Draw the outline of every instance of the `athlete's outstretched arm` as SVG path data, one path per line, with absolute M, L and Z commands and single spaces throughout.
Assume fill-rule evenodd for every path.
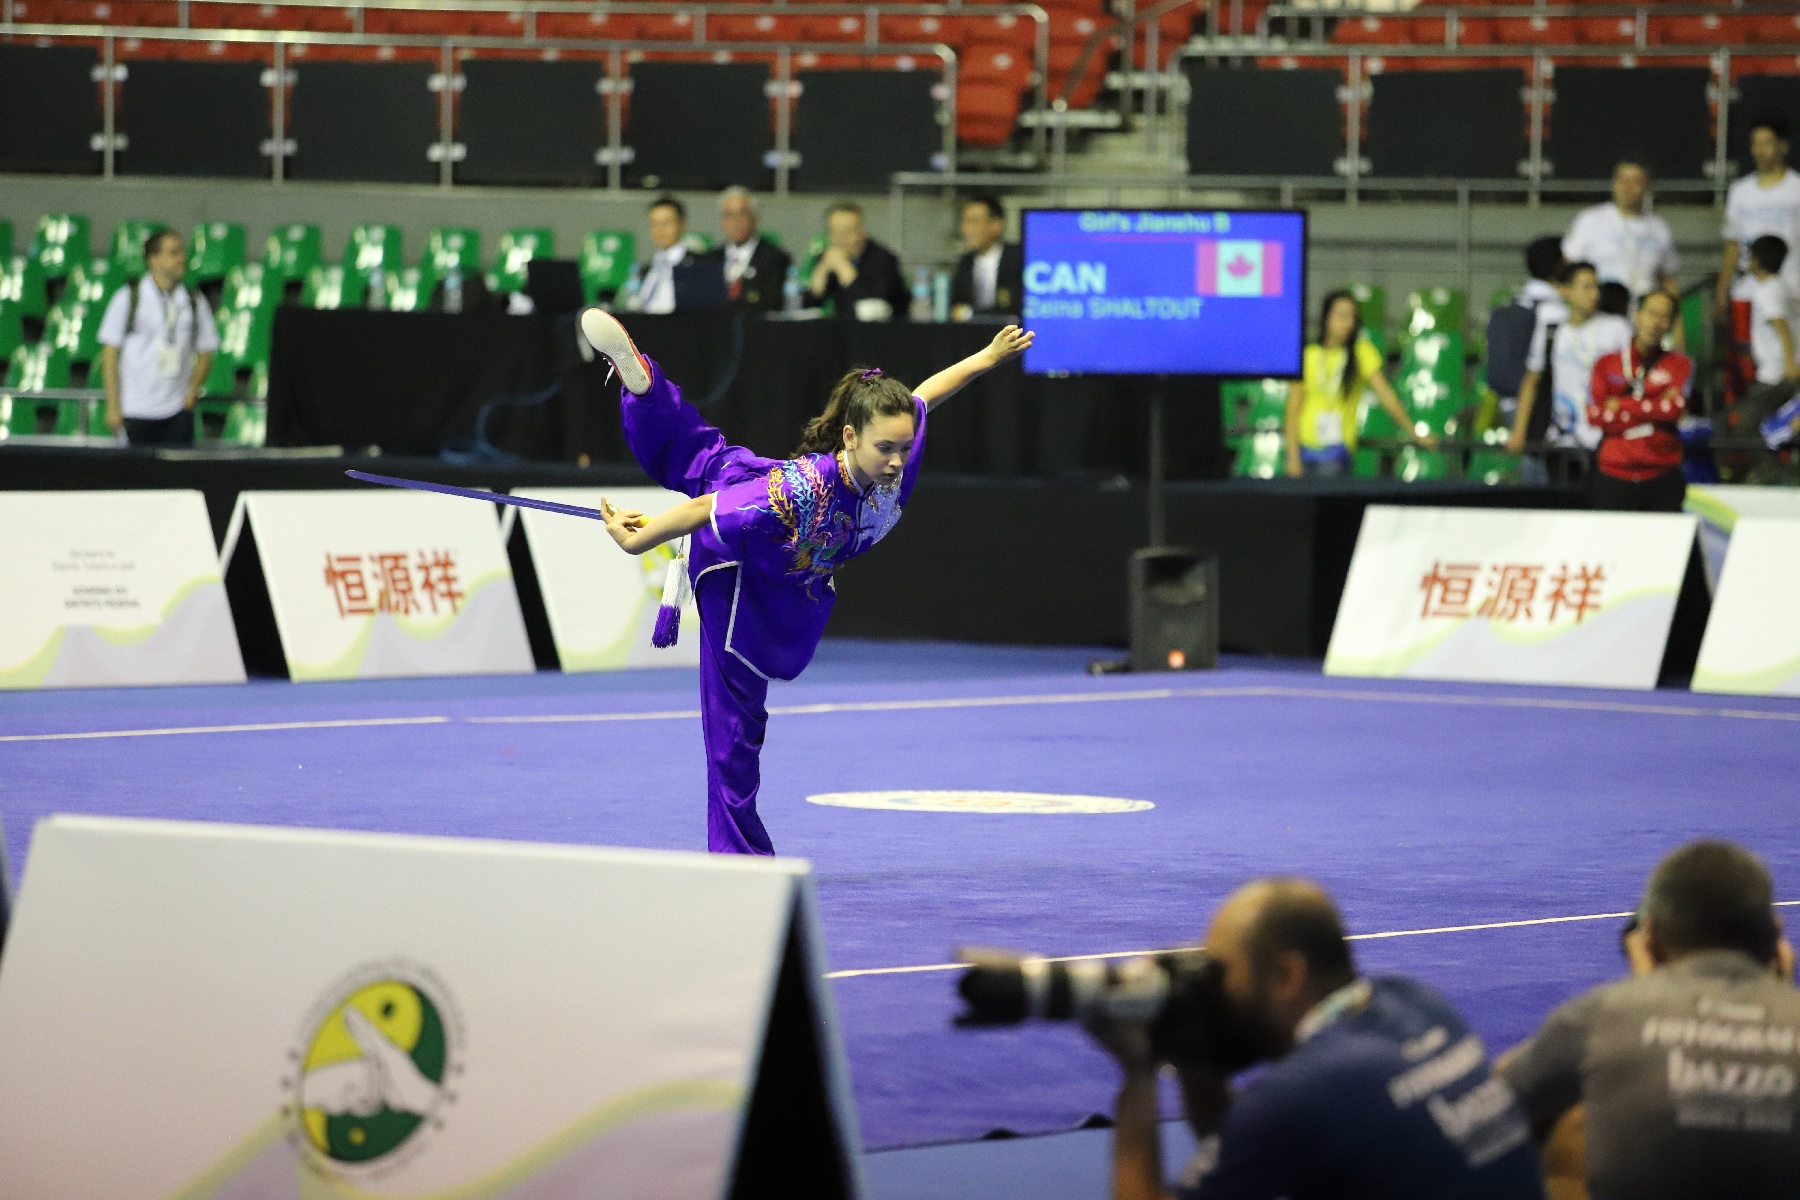
M 710 520 L 714 505 L 713 494 L 704 494 L 684 501 L 656 517 L 646 520 L 640 513 L 618 509 L 603 498 L 600 504 L 607 530 L 619 546 L 631 555 L 638 555 L 676 538 L 692 533 Z
M 987 347 L 928 378 L 915 389 L 915 394 L 924 401 L 928 412 L 977 377 L 1024 352 L 1032 343 L 1035 335 L 1015 325 L 1006 325 Z

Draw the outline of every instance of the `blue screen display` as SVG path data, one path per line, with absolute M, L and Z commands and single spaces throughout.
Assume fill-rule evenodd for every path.
M 1196 374 L 1228 376 L 1294 376 L 1300 372 L 1304 323 L 1306 214 L 1292 211 L 1028 210 L 1023 214 L 1024 324 L 1038 336 L 1024 359 L 1027 373 Z

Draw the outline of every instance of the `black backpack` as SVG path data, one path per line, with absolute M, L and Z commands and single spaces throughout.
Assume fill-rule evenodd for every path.
M 1492 309 L 1486 328 L 1487 359 L 1486 364 L 1486 382 L 1497 396 L 1509 398 L 1518 396 L 1526 370 L 1526 363 L 1536 323 L 1536 308 L 1515 302 Z

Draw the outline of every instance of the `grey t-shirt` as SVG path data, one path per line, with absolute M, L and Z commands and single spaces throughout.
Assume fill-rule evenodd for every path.
M 1800 992 L 1746 955 L 1731 950 L 1695 953 L 1648 974 L 1599 987 L 1559 1007 L 1505 1067 L 1504 1074 L 1532 1126 L 1542 1136 L 1569 1107 L 1584 1102 L 1587 1174 L 1592 1200 L 1652 1200 L 1726 1195 L 1736 1200 L 1795 1196 L 1800 1184 Z

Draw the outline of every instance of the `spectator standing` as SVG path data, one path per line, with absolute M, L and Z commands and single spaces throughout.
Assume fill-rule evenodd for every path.
M 1486 332 L 1487 357 L 1486 374 L 1488 383 L 1498 398 L 1500 420 L 1509 426 L 1514 420 L 1532 338 L 1539 322 L 1561 324 L 1567 320 L 1567 307 L 1555 282 L 1563 266 L 1561 239 L 1552 235 L 1535 239 L 1526 247 L 1524 255 L 1528 278 L 1511 303 L 1491 311 Z
M 1657 865 L 1639 908 L 1652 971 L 1594 989 L 1558 1008 L 1526 1043 L 1503 1059 L 1501 1073 L 1513 1088 L 1536 1136 L 1542 1139 L 1568 1109 L 1583 1105 L 1587 1186 L 1593 1200 L 1656 1200 L 1708 1196 L 1748 1200 L 1793 1196 L 1800 1173 L 1800 1089 L 1794 1085 L 1800 1053 L 1800 993 L 1792 986 L 1793 956 L 1780 934 L 1769 873 L 1753 855 L 1729 843 L 1702 840 L 1677 849 Z
M 985 196 L 966 200 L 961 209 L 959 227 L 965 249 L 952 276 L 950 298 L 952 319 L 964 322 L 977 314 L 1019 314 L 1023 305 L 1023 260 L 1020 246 L 1004 241 L 1006 225 L 1004 209 L 997 197 Z
M 808 281 L 808 298 L 812 307 L 832 302 L 839 318 L 864 320 L 894 320 L 907 313 L 910 298 L 897 255 L 868 235 L 861 208 L 852 202 L 839 202 L 828 209 L 826 216 L 827 246 L 814 266 Z
M 1623 350 L 1601 357 L 1592 374 L 1588 421 L 1601 435 L 1591 489 L 1592 504 L 1599 510 L 1681 512 L 1686 490 L 1678 423 L 1685 411 L 1685 395 L 1692 378 L 1692 363 L 1686 356 L 1663 346 L 1677 313 L 1676 301 L 1666 292 L 1653 292 L 1641 300 L 1633 317 L 1635 337 Z
M 1584 261 L 1566 262 L 1559 281 L 1567 314 L 1562 322 L 1540 319 L 1534 332 L 1508 449 L 1513 453 L 1524 453 L 1527 442 L 1547 442 L 1570 451 L 1593 450 L 1599 445 L 1600 434 L 1586 421 L 1593 371 L 1600 358 L 1627 347 L 1634 335 L 1631 323 L 1621 316 L 1598 312 L 1599 288 L 1595 266 Z M 1521 479 L 1525 482 L 1544 482 L 1547 478 L 1545 459 L 1532 453 L 1522 462 Z M 1545 402 L 1540 403 L 1541 393 L 1549 393 Z
M 1361 402 L 1365 389 L 1373 391 L 1378 401 L 1410 440 L 1434 447 L 1436 439 L 1413 434 L 1413 420 L 1385 377 L 1380 353 L 1362 333 L 1361 309 L 1349 291 L 1337 290 L 1327 295 L 1322 305 L 1318 341 L 1304 349 L 1302 379 L 1290 385 L 1285 417 L 1286 473 L 1289 477 L 1342 475 L 1348 472 L 1357 441 Z
M 718 200 L 723 241 L 720 250 L 724 280 L 730 305 L 735 308 L 764 311 L 778 310 L 783 305 L 783 289 L 792 259 L 783 249 L 760 235 L 759 218 L 754 196 L 748 189 L 735 185 L 724 190 Z
M 206 299 L 185 285 L 186 251 L 180 235 L 162 228 L 148 235 L 144 248 L 147 274 L 113 293 L 99 328 L 108 426 L 116 433 L 122 430 L 131 445 L 190 446 L 194 439 L 194 408 L 220 339 Z
M 1404 978 L 1359 978 L 1335 905 L 1317 885 L 1296 879 L 1263 879 L 1234 892 L 1214 917 L 1204 945 L 1221 969 L 1225 1028 L 1215 1033 L 1219 1064 L 1176 1063 L 1187 1115 L 1202 1145 L 1179 1196 L 1196 1200 L 1230 1197 L 1259 1200 L 1359 1200 L 1388 1197 L 1422 1200 L 1536 1200 L 1544 1193 L 1527 1126 L 1506 1085 L 1491 1074 L 1486 1052 L 1450 1004 L 1430 989 Z M 1114 1135 L 1114 1196 L 1120 1200 L 1165 1196 L 1160 1160 L 1157 1065 L 1145 1023 L 1112 1021 L 1089 1026 L 1123 1068 Z M 1267 1060 L 1268 1068 L 1233 1097 L 1225 1074 Z
M 1797 360 L 1795 315 L 1797 294 L 1789 287 L 1784 267 L 1794 258 L 1782 238 L 1765 234 L 1753 240 L 1747 249 L 1750 256 L 1749 338 L 1754 369 L 1754 384 L 1740 404 L 1738 428 L 1753 436 L 1760 436 L 1758 428 L 1800 390 L 1800 364 Z M 1765 450 L 1756 451 L 1750 475 L 1754 482 L 1772 484 L 1784 482 L 1773 454 Z
M 1564 260 L 1593 262 L 1601 284 L 1606 286 L 1607 297 L 1600 307 L 1601 311 L 1623 316 L 1632 301 L 1654 290 L 1677 291 L 1676 280 L 1679 262 L 1669 227 L 1663 219 L 1646 210 L 1651 191 L 1649 172 L 1643 165 L 1628 160 L 1618 163 L 1613 176 L 1611 201 L 1585 209 L 1577 215 L 1562 245 Z
M 1778 237 L 1789 249 L 1800 244 L 1800 175 L 1788 167 L 1789 141 L 1787 123 L 1778 117 L 1758 118 L 1749 131 L 1749 149 L 1755 170 L 1732 184 L 1727 194 L 1723 227 L 1723 250 L 1715 292 L 1715 318 L 1729 329 L 1734 363 L 1728 364 L 1727 385 L 1733 402 L 1748 392 L 1751 374 L 1751 301 L 1757 282 L 1751 260 L 1751 245 L 1758 237 Z M 1800 256 L 1790 255 L 1779 273 L 1791 296 L 1800 296 Z

